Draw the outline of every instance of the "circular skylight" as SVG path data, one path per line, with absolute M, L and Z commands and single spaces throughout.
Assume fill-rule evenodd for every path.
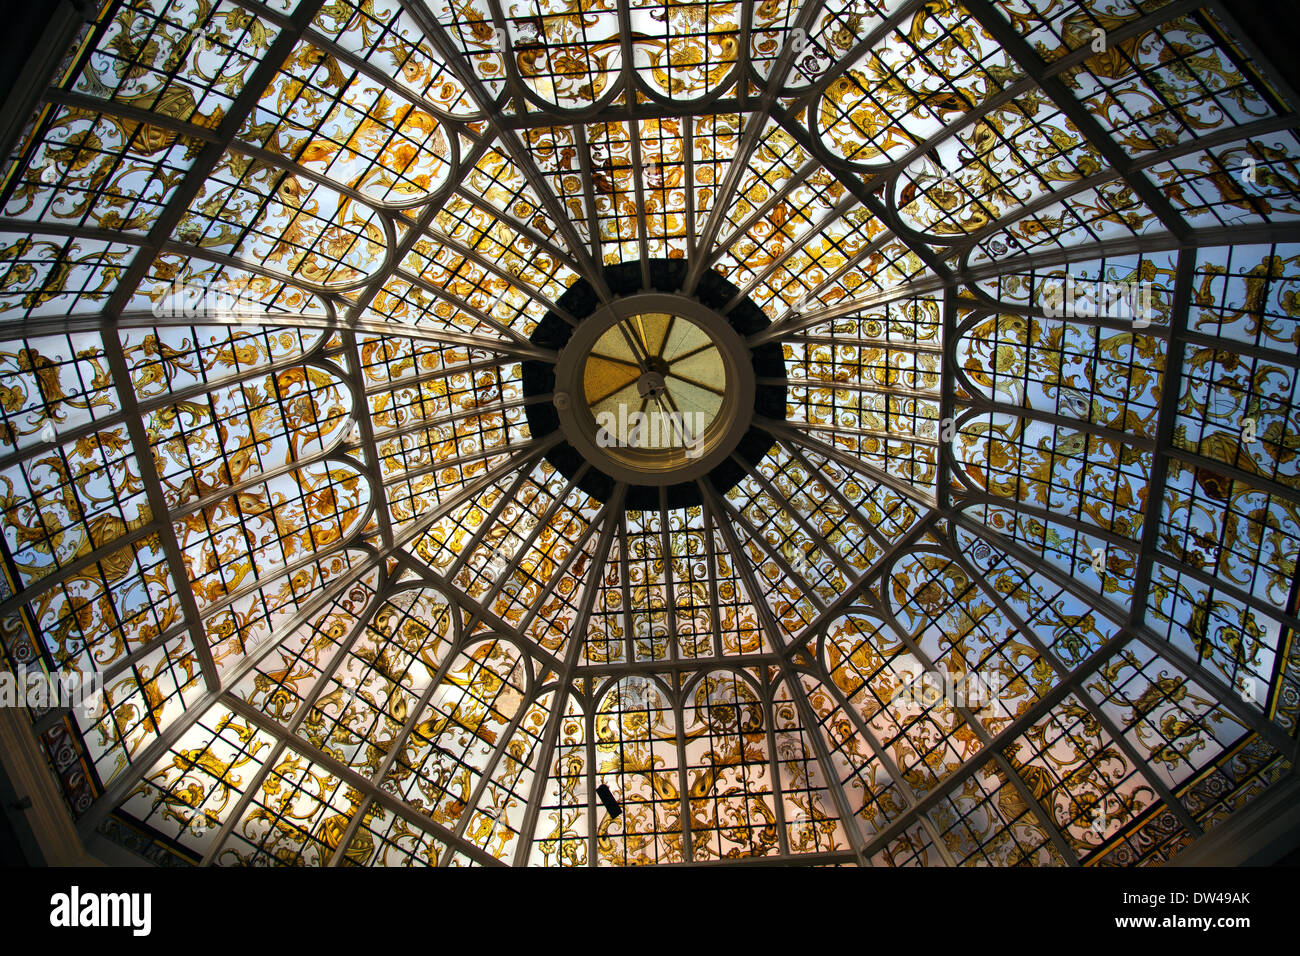
M 657 449 L 681 446 L 683 440 L 702 433 L 716 420 L 729 384 L 726 367 L 716 343 L 702 327 L 685 317 L 659 312 L 635 314 L 606 330 L 592 347 L 583 368 L 585 399 L 593 415 L 626 416 L 628 408 L 656 407 L 665 413 L 675 412 L 688 417 L 687 427 L 654 432 L 636 446 Z
M 749 428 L 754 413 L 754 371 L 748 347 L 726 320 L 694 301 L 678 296 L 647 293 L 618 299 L 582 323 L 560 353 L 556 367 L 554 401 L 565 437 L 590 464 L 616 479 L 634 483 L 669 486 L 704 476 L 732 453 Z
M 635 314 L 606 330 L 592 347 L 583 365 L 584 398 L 602 433 L 597 440 L 603 446 L 661 452 L 675 449 L 698 454 L 706 431 L 717 421 L 730 381 L 718 346 L 702 327 L 681 316 L 655 312 Z

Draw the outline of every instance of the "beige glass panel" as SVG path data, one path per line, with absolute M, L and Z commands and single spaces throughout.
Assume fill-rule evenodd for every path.
M 677 378 L 689 380 L 705 388 L 721 393 L 726 383 L 725 366 L 716 348 L 711 348 L 671 364 L 668 372 Z
M 661 313 L 651 313 L 637 316 L 633 320 L 640 340 L 644 347 L 648 356 L 655 357 L 659 356 L 673 320 L 672 316 Z M 684 320 L 678 319 L 676 323 L 680 324 Z
M 634 382 L 618 392 L 591 405 L 591 410 L 594 415 L 599 415 L 605 411 L 618 416 L 621 405 L 626 407 L 625 416 L 642 408 L 643 399 L 640 395 Z
M 624 331 L 615 325 L 602 334 L 592 348 L 592 354 L 620 360 L 637 365 L 637 358 L 628 342 Z
M 640 374 L 638 366 L 610 360 L 593 355 L 589 356 L 584 368 L 584 388 L 587 402 L 591 404 L 617 392 L 636 381 Z
M 674 376 L 669 376 L 666 380 L 669 395 L 678 410 L 685 413 L 703 412 L 710 423 L 717 414 L 722 404 L 722 395 L 706 390 Z
M 707 334 L 697 325 L 679 318 L 677 322 L 673 324 L 661 356 L 664 360 L 671 363 L 675 358 L 697 350 L 709 344 L 711 340 Z

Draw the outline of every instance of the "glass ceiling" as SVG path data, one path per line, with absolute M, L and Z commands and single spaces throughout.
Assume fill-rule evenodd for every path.
M 1236 39 L 1220 3 L 1183 0 L 769 0 L 748 3 L 622 0 L 109 0 L 68 51 L 4 168 L 0 248 L 0 479 L 5 580 L 0 635 L 7 666 L 102 678 L 108 695 L 94 713 L 34 707 L 31 720 L 83 835 L 120 841 L 165 864 L 582 866 L 776 859 L 831 865 L 1140 865 L 1164 862 L 1294 771 L 1300 690 L 1296 564 L 1300 534 L 1300 148 L 1285 91 Z M 771 322 L 748 341 L 784 348 L 786 417 L 755 416 L 772 447 L 726 492 L 701 478 L 697 506 L 633 509 L 623 482 L 600 501 L 550 463 L 556 437 L 530 434 L 522 364 L 556 357 L 529 337 L 575 282 L 614 298 L 606 268 L 682 259 L 687 296 L 716 273 Z M 1116 282 L 1141 291 L 1150 311 L 1131 315 L 1108 298 Z M 603 783 L 620 806 L 615 818 L 595 794 Z

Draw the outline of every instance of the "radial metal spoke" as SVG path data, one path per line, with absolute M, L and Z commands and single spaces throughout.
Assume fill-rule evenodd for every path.
M 191 700 L 181 715 L 161 729 L 156 738 L 137 754 L 129 771 L 118 775 L 77 821 L 77 829 L 84 839 L 89 837 L 104 820 L 127 800 L 149 770 L 166 758 L 171 749 L 223 695 L 222 690 L 209 690 L 196 700 Z M 340 592 L 377 566 L 382 567 L 382 557 L 377 552 L 306 600 L 295 614 L 276 628 L 287 636 L 308 623 L 334 600 Z M 241 660 L 227 668 L 225 686 L 238 687 L 242 679 L 254 670 L 257 664 L 280 646 L 281 641 L 267 640 L 245 654 Z
M 222 686 L 192 586 L 188 562 L 173 523 L 174 514 L 170 508 L 154 456 L 148 453 L 152 448 L 150 438 L 136 404 L 136 392 L 120 341 L 115 330 L 106 323 L 102 335 L 105 357 L 136 457 L 150 512 L 158 520 L 157 535 L 184 619 L 188 622 L 191 647 L 200 664 L 207 690 L 216 691 Z
M 945 282 L 952 282 L 953 273 L 927 245 L 908 235 L 909 230 L 901 229 L 899 219 L 875 193 L 854 176 L 827 165 L 826 170 L 851 194 L 905 244 L 910 251 L 929 268 L 933 276 Z M 771 115 L 781 128 L 805 149 L 818 156 L 822 152 L 806 128 L 796 122 L 791 113 L 782 107 L 773 105 Z
M 779 566 L 786 580 L 796 585 L 799 591 L 817 606 L 818 611 L 824 611 L 829 601 L 820 591 L 817 586 L 806 577 L 806 573 L 797 572 L 787 558 L 776 548 L 769 544 L 757 529 L 735 507 L 720 496 L 716 496 L 713 507 L 719 518 L 719 527 L 725 525 L 730 529 L 732 525 L 739 526 L 745 533 L 745 537 Z M 829 553 L 830 548 L 819 536 L 812 539 L 814 544 Z M 751 598 L 756 606 L 762 602 L 762 591 L 752 593 Z M 752 560 L 752 556 L 746 553 L 746 560 Z
M 608 292 L 601 268 L 592 258 L 562 206 L 513 130 L 502 123 L 496 106 L 487 99 L 475 78 L 474 70 L 460 51 L 449 39 L 442 25 L 435 20 L 421 2 L 406 7 L 412 16 L 418 21 L 428 37 L 483 113 L 484 120 L 495 133 L 518 170 L 525 178 L 550 218 L 568 241 L 570 255 L 580 265 L 579 272 L 601 296 L 608 297 Z M 498 6 L 493 15 L 497 23 L 502 20 Z
M 713 252 L 705 257 L 705 268 L 712 268 L 729 252 L 735 243 L 770 216 L 775 209 L 788 201 L 792 192 L 804 183 L 823 166 L 816 159 L 807 159 L 778 190 L 774 190 L 771 196 L 740 222 L 724 237 L 719 237 Z M 807 221 L 808 233 L 803 237 L 805 241 L 817 235 L 856 203 L 856 199 L 850 195 L 841 200 L 817 222 Z M 753 280 L 752 285 L 759 284 L 802 248 L 802 244 L 795 244 Z M 803 211 L 799 210 L 794 215 L 802 218 Z
M 1068 866 L 1078 866 L 1080 861 L 1076 853 L 1063 836 L 1053 820 L 1001 749 L 993 747 L 993 736 L 975 711 L 965 704 L 953 702 L 952 708 L 963 724 L 982 744 L 982 755 L 995 762 Z M 929 624 L 921 623 L 916 634 L 908 633 L 889 608 L 882 606 L 880 610 L 884 622 L 898 637 L 909 653 L 929 675 L 942 673 L 936 662 L 922 646 L 921 642 Z M 944 845 L 940 839 L 934 838 L 935 846 L 941 849 Z M 927 824 L 932 823 L 927 813 L 920 817 Z M 959 600 L 965 601 L 965 594 Z M 1079 696 L 1084 693 L 1080 687 Z
M 1108 659 L 1131 639 L 1122 629 L 1074 670 L 1068 678 L 1059 683 L 988 740 L 985 746 L 969 757 L 958 767 L 919 798 L 914 806 L 887 825 L 869 841 L 863 852 L 867 859 L 886 848 L 889 844 L 936 807 L 968 779 L 988 763 L 1009 744 L 1032 727 L 1075 691 Z
M 286 726 L 281 726 L 277 720 L 262 729 L 271 731 L 277 742 L 249 784 L 212 841 L 212 848 L 205 854 L 204 862 L 210 864 L 219 859 L 221 850 L 256 794 L 260 792 L 267 777 L 278 764 L 284 749 L 299 742 L 298 729 L 318 702 L 333 676 L 345 662 L 370 622 L 371 616 L 368 612 L 358 617 L 319 673 Z M 365 813 L 370 800 L 363 800 L 338 849 L 339 855 L 345 852 L 358 823 Z M 381 567 L 381 582 L 372 605 L 365 610 L 373 612 L 389 595 L 386 574 Z
M 1160 796 L 1165 805 L 1172 811 L 1189 833 L 1199 837 L 1204 831 L 1164 782 L 1159 772 L 1151 767 L 1149 760 L 1140 755 L 1127 736 L 1112 720 L 1105 710 L 1096 703 L 1085 685 L 1078 689 L 1076 696 L 1092 716 L 1103 728 L 1114 743 L 1123 751 L 1131 766 L 1137 769 Z M 1046 660 L 1054 672 L 1062 679 L 1068 676 L 1070 670 L 1039 635 L 990 583 L 966 559 L 950 536 L 950 542 L 956 564 L 987 600 L 991 600 L 999 612 L 1030 644 L 1041 659 Z M 1040 804 L 1035 800 L 1029 806 L 1038 808 Z M 1055 826 L 1049 821 L 1043 820 L 1045 826 Z
M 491 585 L 480 600 L 484 607 L 492 608 L 497 598 L 517 574 L 521 573 L 523 560 L 532 553 L 540 536 L 549 526 L 561 509 L 567 506 L 568 498 L 589 468 L 585 463 L 578 470 L 559 495 L 555 496 L 542 515 L 527 518 L 522 529 L 527 535 L 509 560 L 495 583 Z M 515 501 L 517 489 L 503 497 L 504 501 Z M 575 556 L 579 550 L 576 546 L 570 553 L 569 560 Z
M 626 114 L 625 121 L 630 148 L 631 174 L 634 189 L 638 247 L 642 288 L 649 289 L 650 285 L 649 248 L 641 142 L 641 128 L 637 113 L 636 96 L 626 95 Z M 620 29 L 620 44 L 624 69 L 625 88 L 630 90 L 634 84 L 626 84 L 629 73 L 634 71 L 633 33 L 629 0 L 616 0 L 616 8 Z M 593 234 L 599 230 L 599 221 L 593 220 L 592 225 Z
M 822 726 L 804 695 L 798 675 L 782 656 L 779 670 L 799 713 L 805 737 L 812 742 L 817 760 L 827 787 L 837 808 L 846 835 L 855 851 L 862 855 L 865 849 L 855 815 L 822 735 Z M 784 643 L 782 632 L 763 597 L 752 568 L 728 522 L 720 519 L 716 526 L 732 556 L 732 564 L 751 595 L 762 627 L 768 633 L 771 646 L 778 647 Z M 712 513 L 720 518 L 724 512 L 720 497 L 704 482 L 697 482 L 698 486 Z
M 1141 173 L 1133 170 L 1129 158 L 1107 133 L 1101 124 L 1075 96 L 1058 76 L 1048 74 L 1048 66 L 1031 46 L 994 8 L 988 0 L 963 0 L 963 4 L 972 17 L 981 25 L 1039 86 L 1086 140 L 1097 150 L 1110 168 L 1117 170 L 1130 188 L 1153 211 L 1169 234 L 1181 239 L 1190 231 L 1188 225 L 1174 210 L 1168 198 Z
M 302 739 L 297 737 L 286 740 L 286 744 L 335 776 L 393 812 L 451 849 L 464 854 L 482 866 L 503 866 L 501 862 L 413 809 L 409 805 L 376 786 L 374 782 L 338 760 L 332 755 Z M 236 698 L 225 696 L 222 702 L 238 715 L 261 729 L 278 737 L 284 737 L 283 727 L 260 712 Z
M 1014 499 L 988 494 L 973 494 L 963 492 L 955 506 L 956 512 L 964 514 L 973 506 L 1003 508 L 1030 516 L 1040 521 L 1065 527 L 1105 543 L 1107 547 L 1118 547 L 1132 554 L 1136 563 L 1140 550 L 1140 542 L 1060 512 Z M 1162 551 L 1158 551 L 1152 556 L 1158 564 L 1200 581 L 1208 587 L 1229 595 L 1235 600 L 1278 621 L 1282 624 L 1300 631 L 1300 617 L 1266 601 L 1234 582 L 1187 563 Z
M 1161 378 L 1160 403 L 1157 412 L 1155 455 L 1147 485 L 1137 568 L 1132 591 L 1132 608 L 1129 620 L 1130 627 L 1139 627 L 1146 622 L 1153 563 L 1159 544 L 1159 529 L 1162 522 L 1169 465 L 1168 450 L 1172 443 L 1179 406 L 1185 348 L 1177 333 L 1187 328 L 1197 256 L 1191 250 L 1183 250 L 1178 256 L 1171 316 L 1171 337 Z
M 722 185 L 714 196 L 713 205 L 696 244 L 696 259 L 689 265 L 683 291 L 687 295 L 693 294 L 712 254 L 715 240 L 738 188 L 759 146 L 760 137 L 771 116 L 771 112 L 788 75 L 794 64 L 794 53 L 791 43 L 782 43 L 782 49 L 768 76 L 764 91 L 756 106 L 748 106 L 741 114 L 749 113 L 740 143 Z M 822 5 L 821 0 L 808 0 L 800 5 L 793 29 L 809 30 L 817 11 Z
M 923 510 L 937 507 L 933 497 L 905 480 L 881 470 L 877 467 L 828 444 L 782 421 L 777 421 L 756 415 L 755 424 L 767 430 L 778 438 L 782 438 L 856 472 L 871 481 L 888 487 L 920 505 Z
M 870 599 L 872 590 L 893 567 L 898 560 L 914 549 L 931 530 L 940 517 L 937 511 L 931 510 L 919 519 L 902 537 L 877 559 L 869 572 L 862 577 L 822 611 L 786 649 L 785 656 L 789 658 L 802 651 L 807 651 L 826 630 L 830 623 L 863 601 Z
M 1255 733 L 1272 747 L 1293 761 L 1300 750 L 1296 741 L 1289 738 L 1283 729 L 1246 704 L 1237 690 L 1169 639 L 1163 638 L 1146 624 L 1122 623 L 1137 615 L 1136 611 L 1124 608 L 1080 584 L 1075 578 L 1015 541 L 990 530 L 967 515 L 961 514 L 952 517 L 954 523 L 982 538 L 991 546 L 1014 557 L 1025 566 L 1033 569 L 1092 609 L 1121 625 L 1121 633 L 1136 639 L 1210 692 L 1218 705 L 1231 714 L 1234 720 Z
M 850 586 L 860 576 L 860 571 L 851 566 L 839 550 L 828 541 L 822 532 L 811 526 L 809 516 L 800 511 L 759 469 L 755 469 L 749 477 L 775 502 L 776 507 L 788 515 L 812 542 L 820 553 L 829 559 Z M 744 461 L 733 455 L 733 459 L 743 467 Z M 755 540 L 766 540 L 760 533 Z M 743 519 L 748 526 L 749 520 Z
M 555 683 L 556 704 L 545 732 L 520 834 L 520 843 L 514 858 L 515 865 L 527 864 L 539 815 L 542 796 L 549 780 L 551 764 L 578 662 L 582 659 L 591 613 L 600 590 L 600 582 L 623 508 L 627 485 L 618 483 L 604 512 L 599 539 L 595 547 L 594 559 L 587 572 L 587 578 L 563 667 Z M 588 859 L 588 866 L 595 866 L 594 860 Z

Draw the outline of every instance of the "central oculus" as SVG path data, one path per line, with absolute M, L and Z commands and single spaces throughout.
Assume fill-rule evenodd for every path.
M 754 405 L 755 378 L 747 347 L 730 323 L 698 301 L 674 294 L 653 292 L 628 296 L 601 307 L 578 326 L 558 356 L 553 400 L 565 438 L 586 458 L 610 476 L 636 484 L 670 485 L 702 477 L 732 453 L 750 426 Z

